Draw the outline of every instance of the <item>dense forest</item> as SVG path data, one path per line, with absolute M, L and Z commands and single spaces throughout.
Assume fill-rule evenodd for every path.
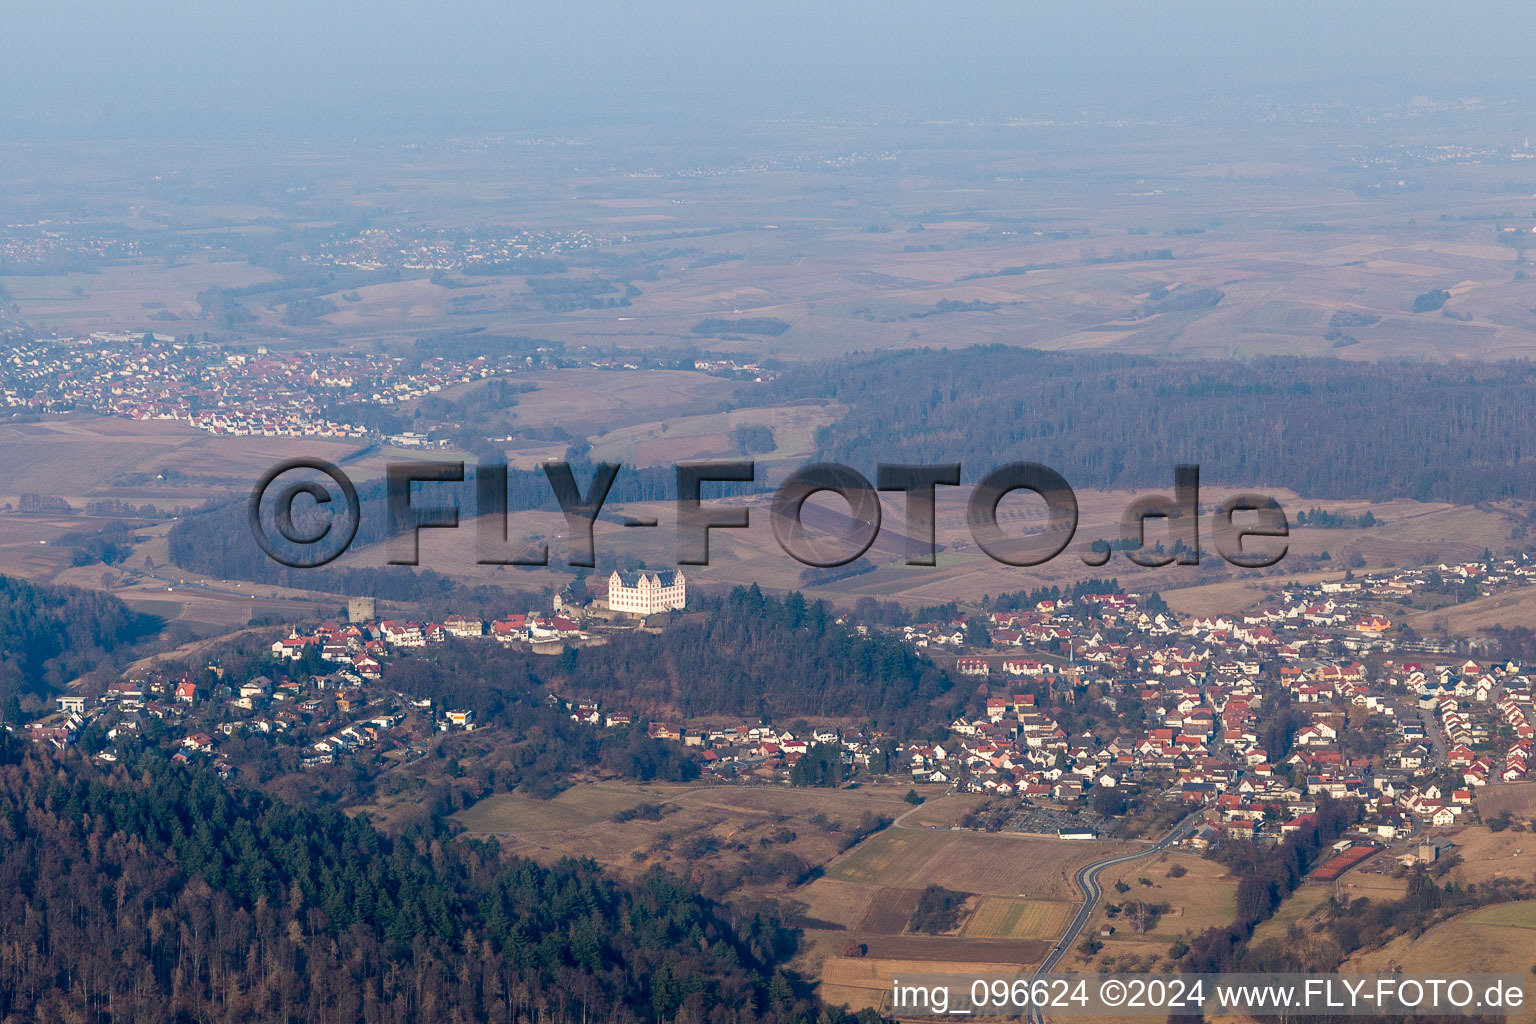
M 420 829 L 393 839 L 334 809 L 302 811 L 253 792 L 231 792 L 203 769 L 174 766 L 155 753 L 107 770 L 71 753 L 56 754 L 0 738 L 0 1019 L 205 1022 L 630 1021 L 738 1024 L 760 1021 L 843 1022 L 842 1013 L 814 1005 L 780 966 L 794 951 L 796 937 L 763 908 L 724 908 L 658 871 L 629 886 L 606 876 L 590 861 L 565 860 L 548 867 L 502 855 L 493 843 L 456 842 Z
M 134 613 L 118 599 L 106 594 L 72 587 L 35 584 L 12 577 L 0 576 L 0 709 L 9 709 L 21 693 L 62 686 L 65 682 L 98 666 L 104 659 L 156 631 L 161 621 Z
M 1314 497 L 1409 498 L 1467 503 L 1509 497 L 1536 498 L 1536 406 L 1529 401 L 1536 366 L 1524 363 L 1389 364 L 1275 357 L 1242 361 L 1178 361 L 1108 354 L 1082 355 L 993 346 L 951 351 L 922 350 L 866 356 L 790 369 L 769 385 L 766 402 L 821 396 L 848 405 L 847 416 L 819 432 L 820 454 L 871 475 L 878 462 L 963 463 L 967 484 L 1009 459 L 1045 463 L 1077 487 L 1171 487 L 1174 464 L 1197 463 L 1206 483 L 1237 487 L 1283 486 Z

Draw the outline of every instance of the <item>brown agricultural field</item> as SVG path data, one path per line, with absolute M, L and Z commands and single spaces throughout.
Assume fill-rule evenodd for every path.
M 887 1013 L 893 980 L 917 974 L 934 973 L 938 967 L 934 962 L 924 959 L 879 958 L 872 956 L 849 958 L 841 956 L 837 948 L 831 948 L 820 962 L 820 981 L 818 993 L 824 1001 L 837 1005 L 846 1005 L 855 1010 L 868 1007 Z M 1018 972 L 1021 966 L 1011 955 L 999 962 L 971 962 L 948 960 L 943 963 L 942 972 L 978 976 L 1012 975 Z
M 1477 789 L 1475 800 L 1479 814 L 1484 820 L 1506 813 L 1515 820 L 1528 822 L 1536 820 L 1536 781 L 1487 786 Z
M 922 892 L 917 889 L 886 888 L 877 889 L 856 929 L 861 933 L 872 935 L 898 935 L 904 932 L 911 917 L 917 908 Z
M 565 856 L 589 856 L 618 871 L 638 873 L 656 865 L 685 874 L 701 869 L 729 872 L 753 858 L 764 858 L 786 850 L 814 868 L 839 856 L 849 829 L 856 827 L 866 810 L 894 818 L 909 807 L 900 799 L 905 789 L 894 786 L 867 786 L 852 791 L 697 784 L 589 782 L 573 785 L 548 802 L 517 794 L 495 794 L 455 815 L 471 834 L 497 835 L 508 849 L 545 861 Z M 638 816 L 618 822 L 613 816 L 645 804 L 659 805 L 659 816 Z M 786 889 L 783 880 L 754 886 L 774 891 Z M 803 890 L 795 890 L 794 899 L 804 900 Z
M 518 421 L 543 427 L 559 426 L 578 436 L 600 438 L 604 432 L 674 417 L 683 418 L 712 411 L 735 394 L 739 387 L 735 382 L 695 372 L 656 370 L 622 372 L 593 369 L 569 369 L 534 373 L 516 378 L 519 384 L 533 384 L 537 390 L 519 396 L 517 409 Z
M 210 286 L 239 287 L 280 280 L 274 272 L 234 260 L 192 260 L 169 268 L 154 260 L 118 266 L 104 266 L 88 274 L 0 276 L 0 283 L 10 292 L 30 323 L 67 334 L 85 335 L 111 323 L 114 329 L 183 334 L 186 328 L 175 323 L 155 319 L 153 312 L 165 312 L 184 317 L 199 317 L 202 311 L 195 298 L 197 292 Z
M 1449 834 L 1461 862 L 1448 876 L 1461 883 L 1482 882 L 1502 878 L 1536 882 L 1536 835 L 1511 829 L 1495 832 L 1484 826 L 1471 826 Z
M 15 502 L 20 494 L 31 492 L 63 498 L 79 507 L 87 500 L 115 498 L 139 504 L 150 503 L 165 511 L 181 505 L 194 506 L 216 495 L 243 496 L 265 470 L 285 459 L 302 455 L 339 462 L 362 447 L 359 443 L 324 439 L 216 436 L 168 421 L 138 421 L 70 413 L 33 422 L 0 424 L 0 464 L 7 468 L 0 486 L 0 502 Z M 185 481 L 154 479 L 169 470 L 191 478 Z
M 592 458 L 641 466 L 674 464 L 683 461 L 716 458 L 740 458 L 742 453 L 731 443 L 730 432 L 734 427 L 752 425 L 767 426 L 774 432 L 775 449 L 753 456 L 759 462 L 806 458 L 813 450 L 816 429 L 835 423 L 844 410 L 836 403 L 808 400 L 779 406 L 756 407 L 730 412 L 693 411 L 681 405 L 673 416 L 609 430 L 592 438 Z M 539 395 L 525 396 L 535 406 Z
M 954 832 L 936 829 L 894 828 L 873 837 L 827 868 L 827 878 L 905 888 L 941 885 L 961 892 L 1038 899 L 1073 899 L 1078 896 L 1070 877 L 1080 865 L 1124 849 L 1123 844 L 1045 839 L 1005 833 Z

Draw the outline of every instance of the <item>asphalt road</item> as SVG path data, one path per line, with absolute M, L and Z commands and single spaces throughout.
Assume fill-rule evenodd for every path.
M 1203 806 L 1181 820 L 1158 842 L 1140 851 L 1091 863 L 1079 869 L 1073 879 L 1084 895 L 1084 902 L 1068 927 L 1051 952 L 1034 973 L 1031 980 L 1040 978 L 1048 974 L 1076 941 L 1083 928 L 1087 925 L 1102 897 L 1098 876 L 1102 869 L 1155 854 L 1166 849 L 1181 836 L 1203 811 Z M 1038 1008 L 1031 1008 L 1028 1019 L 1033 1024 L 1043 1024 L 1044 1018 Z

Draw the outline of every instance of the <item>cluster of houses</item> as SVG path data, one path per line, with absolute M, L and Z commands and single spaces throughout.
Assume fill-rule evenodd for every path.
M 552 613 L 527 612 L 506 616 L 491 622 L 455 613 L 438 622 L 392 619 L 342 623 L 329 621 L 304 629 L 296 629 L 271 645 L 272 656 L 298 662 L 312 653 L 322 661 L 344 666 L 363 680 L 377 680 L 383 676 L 384 661 L 393 650 L 422 648 L 454 639 L 486 639 L 506 644 L 519 643 L 534 645 L 589 639 L 589 635 L 578 620 L 559 610 Z
M 162 334 L 105 331 L 81 337 L 18 338 L 0 361 L 0 407 L 38 412 L 87 411 L 143 421 L 175 421 L 218 436 L 317 437 L 359 440 L 375 436 L 364 424 L 336 421 L 326 412 L 340 404 L 398 405 L 459 384 L 543 368 L 553 359 L 541 349 L 535 356 L 509 354 L 460 360 L 439 356 L 410 361 L 380 353 L 255 349 L 254 353 L 234 352 L 208 342 Z M 607 369 L 639 370 L 646 361 L 603 358 L 552 361 L 561 365 L 586 365 Z M 425 433 L 405 432 L 382 439 L 406 448 L 434 446 Z M 735 369 L 745 372 L 757 364 L 743 364 Z
M 324 410 L 342 401 L 388 406 L 419 398 L 447 387 L 526 368 L 509 356 L 496 361 L 482 357 L 460 362 L 434 356 L 418 364 L 380 353 L 272 351 L 260 346 L 254 354 L 229 352 L 213 344 L 161 334 L 98 332 L 86 338 L 40 338 L 14 346 L 0 362 L 0 406 L 46 412 L 83 410 L 133 419 L 176 421 L 213 434 L 237 436 L 363 438 L 369 435 L 364 425 L 329 420 Z
M 298 728 L 306 743 L 305 767 L 334 763 L 338 756 L 359 751 L 414 748 L 415 739 L 394 739 L 403 723 L 412 737 L 436 731 L 473 730 L 477 724 L 471 710 L 433 707 L 433 701 L 389 690 L 382 682 L 389 659 L 406 651 L 456 640 L 525 645 L 527 650 L 591 638 L 578 612 L 563 606 L 557 597 L 554 611 L 516 613 L 491 621 L 464 615 L 450 615 L 439 621 L 371 619 L 355 622 L 328 621 L 292 631 L 269 646 L 275 665 L 271 673 L 238 685 L 224 685 L 222 669 L 214 662 L 205 676 L 148 674 L 114 680 L 100 696 L 70 693 L 58 698 L 59 713 L 26 729 L 31 739 L 60 747 L 74 744 L 88 722 L 103 721 L 110 741 L 123 732 L 135 732 L 151 718 L 186 727 L 175 757 L 214 756 L 222 773 L 233 774 L 234 768 L 216 756 L 221 738 L 241 733 L 276 737 Z M 628 713 L 612 712 L 588 723 L 611 728 L 632 723 Z M 98 756 L 114 759 L 109 750 Z
M 1496 711 L 1514 737 L 1503 753 L 1502 764 L 1496 766 L 1494 756 L 1478 752 L 1472 747 L 1478 738 L 1487 738 L 1487 729 L 1479 729 L 1471 712 L 1453 697 L 1441 697 L 1435 703 L 1442 729 L 1448 741 L 1455 744 L 1446 757 L 1447 764 L 1453 769 L 1461 771 L 1467 787 L 1487 786 L 1497 771 L 1497 780 L 1508 783 L 1522 781 L 1528 776 L 1534 731 L 1527 713 L 1530 703 L 1528 697 L 1523 704 L 1515 695 L 1506 694 L 1497 702 Z M 1480 702 L 1486 704 L 1488 698 L 1480 697 Z
M 142 243 L 138 240 L 91 234 L 77 230 L 73 225 L 65 229 L 49 219 L 29 224 L 7 223 L 5 233 L 0 236 L 0 262 L 10 267 L 76 265 L 141 259 L 144 255 Z
M 338 755 L 368 749 L 404 749 L 411 741 L 392 738 L 404 722 L 412 735 L 428 733 L 434 726 L 431 700 L 417 700 L 376 686 L 345 668 L 320 674 L 260 675 L 242 683 L 225 682 L 223 670 L 213 663 L 198 680 L 186 672 L 170 675 L 154 672 L 114 680 L 100 695 L 69 694 L 58 698 L 60 714 L 43 723 L 31 723 L 26 731 L 32 740 L 63 748 L 77 743 L 85 726 L 97 722 L 108 745 L 94 756 L 108 762 L 116 760 L 115 747 L 119 740 L 143 735 L 151 722 L 161 723 L 174 749 L 172 758 L 179 763 L 206 756 L 224 778 L 238 771 L 220 752 L 222 742 L 239 734 L 275 737 L 291 732 L 304 738 L 303 768 L 333 763 Z M 448 712 L 434 724 L 438 728 L 471 727 L 468 712 Z
M 550 258 L 565 253 L 594 249 L 608 243 L 582 228 L 567 232 L 544 230 L 449 231 L 420 228 L 371 228 L 318 243 L 313 250 L 302 255 L 304 261 L 327 266 L 339 266 L 365 270 L 398 269 L 448 272 L 478 265 L 501 265 L 534 258 Z
M 1481 593 L 1532 582 L 1531 562 L 1523 558 L 1397 571 L 1282 591 L 1278 603 L 1241 615 L 1176 618 L 1144 609 L 1134 595 L 1102 594 L 1039 601 L 1034 607 L 986 617 L 991 651 L 966 647 L 975 623 L 968 616 L 896 630 L 914 646 L 965 648 L 953 665 L 959 675 L 998 681 L 1027 680 L 1053 701 L 1082 703 L 1086 694 L 1110 712 L 1136 706 L 1145 725 L 1137 732 L 1117 726 L 1091 735 L 1042 737 L 1040 721 L 1017 716 L 1018 695 L 986 697 L 987 722 L 1010 726 L 1002 732 L 956 721 L 940 773 L 973 789 L 1062 799 L 1058 772 L 1078 776 L 1088 787 L 1166 783 L 1182 800 L 1207 807 L 1207 840 L 1225 835 L 1280 837 L 1286 819 L 1305 814 L 1319 796 L 1360 798 L 1385 837 L 1466 821 L 1479 785 L 1525 779 L 1532 739 L 1530 681 L 1519 664 L 1435 663 L 1387 658 L 1392 651 L 1437 650 L 1437 645 L 1386 636 L 1391 621 L 1362 605 L 1374 596 L 1400 599 L 1450 581 L 1471 581 Z M 1363 721 L 1386 737 L 1384 753 L 1374 759 L 1350 753 L 1340 732 Z M 1290 736 L 1274 737 L 1268 706 L 1278 699 L 1305 717 Z M 1027 750 L 1052 739 L 1064 750 L 1046 770 L 1028 761 Z M 1047 651 L 1027 657 L 991 653 L 1013 647 Z M 1265 736 L 1288 747 L 1272 756 L 1263 746 Z M 1000 780 L 982 764 L 1008 769 L 1011 777 Z M 1009 753 L 1006 762 L 995 761 L 998 740 Z M 1421 721 L 1419 710 L 1437 710 L 1437 720 Z

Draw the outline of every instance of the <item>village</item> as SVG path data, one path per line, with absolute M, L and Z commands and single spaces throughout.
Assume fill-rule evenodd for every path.
M 481 357 L 462 364 L 431 356 L 413 370 L 401 358 L 369 353 L 272 352 L 262 345 L 252 353 L 227 351 L 212 343 L 154 333 L 95 332 L 88 338 L 38 339 L 12 347 L 0 368 L 0 406 L 38 412 L 85 411 L 143 421 L 175 421 L 215 435 L 362 439 L 370 435 L 364 424 L 336 421 L 326 413 L 331 404 L 355 400 L 388 407 L 440 391 L 446 387 L 493 376 L 509 368 Z
M 853 633 L 889 632 L 951 670 L 961 692 L 972 683 L 967 712 L 923 738 L 887 735 L 857 722 L 677 721 L 627 705 L 620 686 L 610 698 L 547 693 L 544 703 L 593 731 L 643 729 L 651 739 L 679 744 L 708 782 L 779 785 L 801 780 L 795 765 L 813 755 L 841 764 L 838 780 L 888 776 L 924 792 L 969 792 L 993 798 L 978 826 L 1092 839 L 1202 811 L 1189 845 L 1201 850 L 1235 837 L 1271 843 L 1304 826 L 1322 799 L 1355 798 L 1366 812 L 1355 839 L 1360 848 L 1416 851 L 1424 834 L 1476 820 L 1480 792 L 1526 780 L 1536 722 L 1529 669 L 1515 661 L 1426 653 L 1437 644 L 1397 639 L 1384 616 L 1365 610 L 1373 594 L 1404 595 L 1448 578 L 1471 580 L 1480 592 L 1531 584 L 1536 566 L 1524 558 L 1365 574 L 1354 580 L 1282 588 L 1276 602 L 1241 615 L 1177 618 L 1155 595 L 1089 592 L 1043 599 L 1018 609 L 958 613 L 948 621 L 889 626 L 838 620 Z M 351 759 L 363 770 L 384 771 L 427 755 L 437 734 L 499 727 L 461 709 L 390 687 L 392 665 L 447 644 L 492 644 L 545 656 L 609 641 L 628 630 L 655 628 L 689 604 L 681 571 L 613 572 L 606 597 L 579 607 L 554 596 L 550 607 L 484 620 L 459 614 L 428 622 L 375 617 L 371 601 L 353 601 L 354 621 L 313 622 L 272 641 L 264 672 L 236 684 L 215 658 L 202 673 L 144 673 L 115 680 L 101 694 L 60 696 L 58 714 L 28 727 L 32 739 L 62 747 L 91 738 L 96 757 L 112 761 L 116 743 L 154 733 L 182 760 L 206 759 L 228 778 L 242 770 L 233 739 L 261 738 L 283 745 L 300 771 Z
M 195 335 L 101 331 L 82 337 L 10 337 L 0 367 L 0 407 L 15 413 L 54 414 L 85 412 L 140 421 L 175 422 L 216 436 L 322 438 L 419 448 L 435 442 L 419 429 L 388 431 L 340 415 L 359 406 L 396 408 L 459 385 L 556 367 L 637 371 L 657 364 L 654 359 L 588 353 L 566 356 L 544 346 L 499 356 L 458 359 L 429 354 L 417 360 L 366 351 L 320 352 L 263 345 L 235 349 Z M 718 376 L 766 379 L 769 375 L 757 362 L 698 358 L 689 362 L 694 371 Z

